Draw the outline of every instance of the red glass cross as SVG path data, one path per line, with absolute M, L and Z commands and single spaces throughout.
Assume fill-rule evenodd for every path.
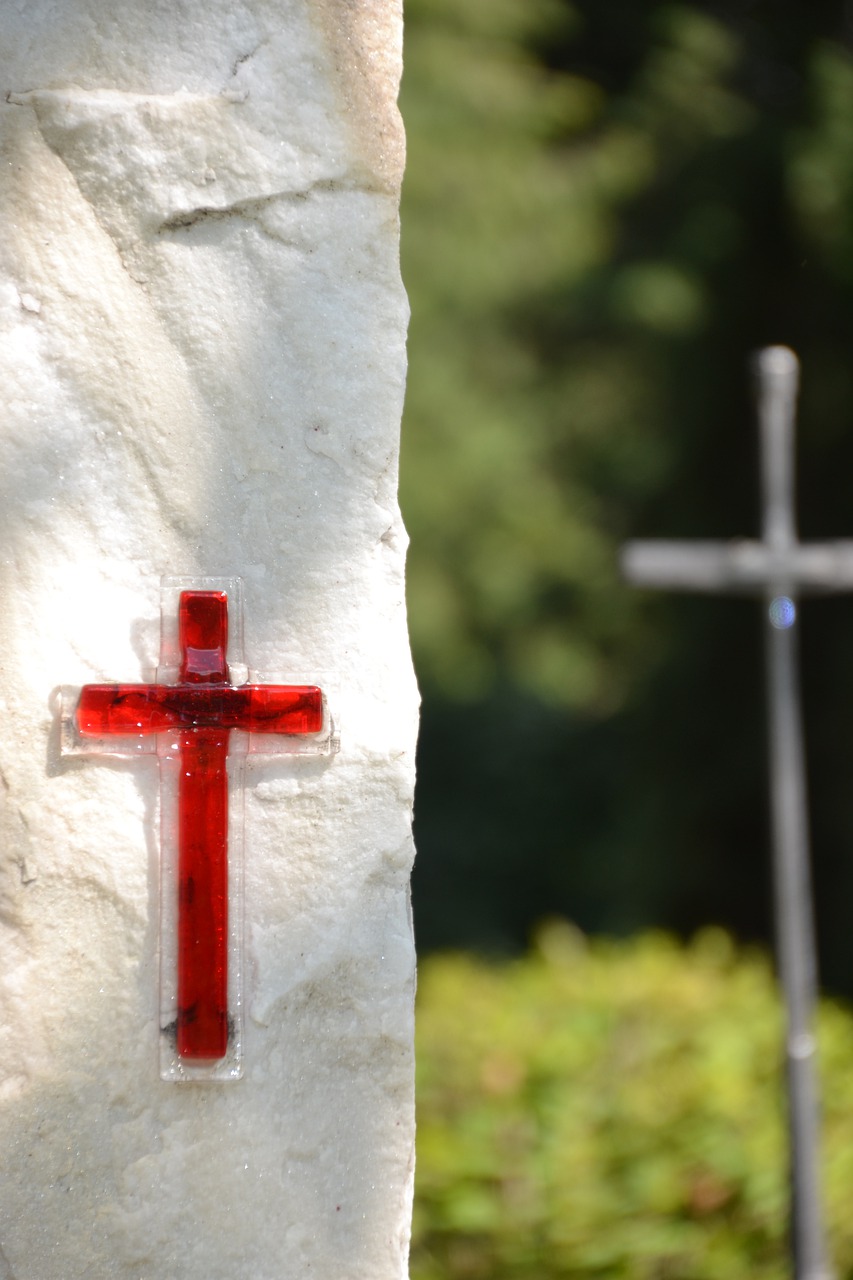
M 319 732 L 323 725 L 323 695 L 318 687 L 252 684 L 232 686 L 227 663 L 228 611 L 226 592 L 194 590 L 181 592 L 179 607 L 180 674 L 178 684 L 105 684 L 83 686 L 76 715 L 80 737 L 169 733 L 179 743 L 178 832 L 178 901 L 177 1052 L 182 1061 L 214 1061 L 225 1057 L 228 1044 L 228 791 L 226 762 L 231 731 L 293 735 Z

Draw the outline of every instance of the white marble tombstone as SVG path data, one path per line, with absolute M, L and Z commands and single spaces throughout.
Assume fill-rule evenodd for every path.
M 0 1273 L 3 1280 L 243 1280 L 398 1280 L 405 1275 L 412 1172 L 412 945 L 408 897 L 416 692 L 407 648 L 403 596 L 404 535 L 396 503 L 397 442 L 403 389 L 406 306 L 397 264 L 397 200 L 404 146 L 396 106 L 401 30 L 400 0 L 29 0 L 0 0 L 0 444 L 2 605 L 0 612 Z M 243 578 L 246 657 L 252 668 L 286 678 L 312 676 L 326 688 L 342 738 L 335 758 L 269 758 L 248 765 L 245 784 L 244 1076 L 226 1083 L 166 1083 L 159 1076 L 157 757 L 113 763 L 60 756 L 55 689 L 62 684 L 149 679 L 158 661 L 161 574 Z

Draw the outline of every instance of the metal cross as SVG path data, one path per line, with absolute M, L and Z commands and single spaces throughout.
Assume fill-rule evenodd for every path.
M 853 540 L 802 544 L 797 537 L 794 504 L 794 421 L 798 379 L 798 360 L 788 348 L 775 347 L 762 350 L 755 360 L 760 392 L 759 413 L 761 448 L 763 539 L 729 542 L 634 541 L 623 547 L 622 568 L 633 584 L 698 591 L 745 593 L 763 597 L 766 614 L 770 785 L 778 958 L 787 1014 L 786 1044 L 791 1158 L 792 1231 L 796 1280 L 832 1280 L 824 1241 L 819 1168 L 818 1109 L 813 1028 L 817 982 L 810 875 L 804 755 L 797 663 L 797 602 L 799 594 L 853 590 Z

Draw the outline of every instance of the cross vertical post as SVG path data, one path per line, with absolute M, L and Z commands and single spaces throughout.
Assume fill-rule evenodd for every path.
M 794 500 L 794 423 L 799 364 L 791 350 L 773 346 L 757 355 L 761 452 L 762 541 L 707 542 L 633 541 L 623 547 L 622 568 L 633 584 L 687 590 L 758 595 L 766 607 L 767 693 L 770 760 L 770 799 L 778 962 L 786 1009 L 786 1056 L 790 1145 L 791 1225 L 795 1280 L 833 1280 L 824 1239 L 819 1166 L 818 1088 L 816 1084 L 814 1022 L 817 989 L 803 736 L 797 658 L 799 593 L 853 590 L 853 540 L 817 544 L 798 542 Z
M 230 729 L 214 725 L 181 728 L 179 739 L 179 775 L 178 798 L 179 844 L 178 886 L 177 1049 L 180 1058 L 218 1059 L 225 1055 L 228 1038 L 227 980 L 228 882 L 227 850 L 228 812 L 227 759 Z M 179 604 L 180 681 L 188 685 L 227 686 L 229 679 L 227 660 L 228 617 L 225 592 L 183 592 Z
M 799 682 L 796 584 L 783 571 L 797 540 L 794 512 L 794 421 L 798 372 L 796 363 L 773 351 L 760 354 L 757 362 L 763 390 L 759 405 L 761 439 L 764 540 L 779 559 L 778 575 L 766 588 L 767 705 L 769 729 L 771 826 L 778 963 L 786 1002 L 786 1053 L 791 1161 L 792 1224 L 796 1275 L 804 1280 L 823 1280 L 828 1276 L 822 1219 L 819 1160 L 819 1113 L 816 1075 L 814 1023 L 817 995 L 817 971 L 810 864 L 804 743 Z

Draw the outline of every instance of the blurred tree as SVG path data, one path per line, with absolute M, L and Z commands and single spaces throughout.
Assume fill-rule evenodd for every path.
M 748 937 L 768 934 L 761 636 L 754 604 L 650 597 L 628 590 L 617 577 L 616 548 L 627 536 L 735 536 L 756 530 L 756 434 L 745 362 L 756 346 L 785 341 L 800 352 L 805 372 L 800 439 L 803 536 L 853 536 L 846 481 L 853 468 L 853 361 L 853 68 L 849 6 L 843 3 L 666 3 L 636 0 L 408 0 L 403 108 L 411 151 L 404 201 L 403 267 L 413 304 L 410 388 L 404 429 L 403 506 L 412 537 L 410 605 L 415 656 L 425 698 L 418 814 L 417 920 L 422 945 L 519 946 L 537 917 L 558 909 L 588 928 L 624 931 L 652 921 L 687 931 L 708 920 L 723 921 Z M 853 607 L 842 600 L 808 605 L 805 614 L 805 674 L 824 969 L 833 985 L 853 987 L 845 902 L 853 895 L 853 825 L 845 785 L 851 741 Z

